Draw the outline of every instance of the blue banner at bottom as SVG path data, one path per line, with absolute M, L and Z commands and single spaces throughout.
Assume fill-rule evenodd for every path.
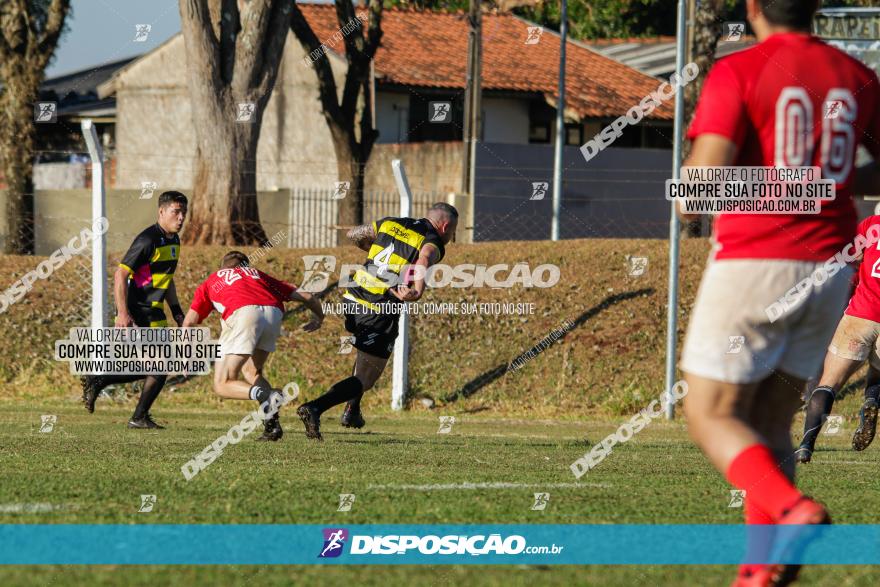
M 0 564 L 151 565 L 160 564 L 239 565 L 370 564 L 510 564 L 622 565 L 778 563 L 797 564 L 880 564 L 880 525 L 792 526 L 692 525 L 359 525 L 44 525 L 0 524 Z

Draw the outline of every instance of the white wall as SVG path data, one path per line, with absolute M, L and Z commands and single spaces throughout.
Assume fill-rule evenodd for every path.
M 376 123 L 379 134 L 377 143 L 401 143 L 408 142 L 409 94 L 393 92 L 377 91 L 376 96 Z
M 529 105 L 527 100 L 511 98 L 490 98 L 484 97 L 482 101 L 482 107 L 484 118 L 482 142 L 491 143 L 503 143 L 528 144 L 529 120 Z

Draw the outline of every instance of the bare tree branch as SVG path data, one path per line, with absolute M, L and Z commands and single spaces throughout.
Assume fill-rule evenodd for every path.
M 337 211 L 339 225 L 362 224 L 364 208 L 363 195 L 366 165 L 378 135 L 372 117 L 372 61 L 381 39 L 381 16 L 383 5 L 381 0 L 369 0 L 370 15 L 368 29 L 365 34 L 362 13 L 360 19 L 356 16 L 352 0 L 336 0 L 335 9 L 339 28 L 333 38 L 341 33 L 344 41 L 347 66 L 341 100 L 338 95 L 336 82 L 330 64 L 327 47 L 321 44 L 299 8 L 295 5 L 291 27 L 301 44 L 309 54 L 308 61 L 314 65 L 323 115 L 328 124 L 336 157 L 337 171 L 339 180 L 351 182 L 352 196 L 341 203 Z
M 211 79 L 219 78 L 219 44 L 213 30 L 208 4 L 201 0 L 180 0 L 180 12 L 182 28 L 186 27 L 192 30 L 190 35 L 184 35 L 185 41 L 191 39 L 192 42 L 187 42 L 187 52 L 192 54 L 197 59 L 209 68 L 205 75 Z
M 54 52 L 56 46 L 62 32 L 69 8 L 69 0 L 53 0 L 48 10 L 47 19 L 38 44 L 37 54 L 36 67 L 41 70 L 45 68 Z
M 383 6 L 381 0 L 370 0 L 369 7 L 370 14 L 368 32 L 368 41 L 364 51 L 365 55 L 372 61 L 380 44 L 382 35 L 381 24 L 382 10 Z
M 269 20 L 269 24 L 263 48 L 265 55 L 274 55 L 282 51 L 289 31 L 292 11 L 293 2 L 284 1 L 273 5 Z M 260 95 L 267 94 L 266 89 L 270 84 L 274 85 L 281 59 L 268 59 L 263 58 L 264 68 L 256 82 Z

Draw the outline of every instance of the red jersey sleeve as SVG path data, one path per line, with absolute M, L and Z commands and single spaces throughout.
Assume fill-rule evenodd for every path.
M 747 119 L 745 99 L 742 84 L 733 69 L 722 59 L 716 63 L 709 73 L 704 83 L 693 120 L 687 134 L 687 138 L 692 140 L 703 134 L 715 134 L 723 136 L 741 146 L 745 136 Z
M 208 282 L 210 279 L 199 285 L 195 292 L 193 300 L 190 309 L 198 313 L 200 324 L 209 315 L 214 308 L 208 293 Z
M 260 277 L 264 281 L 271 292 L 278 300 L 280 302 L 288 301 L 291 293 L 295 291 L 298 288 L 294 285 L 277 279 L 267 274 L 260 271 L 259 273 Z

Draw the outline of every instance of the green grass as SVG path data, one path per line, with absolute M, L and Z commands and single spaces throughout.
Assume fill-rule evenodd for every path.
M 612 454 L 576 486 L 568 465 L 660 393 L 664 357 L 667 243 L 660 240 L 592 240 L 449 246 L 446 263 L 557 263 L 563 277 L 556 287 L 428 291 L 427 302 L 511 302 L 535 304 L 532 316 L 414 316 L 409 380 L 414 394 L 435 399 L 433 411 L 414 400 L 402 415 L 388 410 L 390 375 L 386 373 L 365 401 L 369 426 L 361 433 L 338 428 L 335 411 L 324 423 L 326 443 L 309 445 L 293 421 L 283 442 L 266 446 L 246 438 L 189 483 L 182 478 L 180 466 L 242 418 L 248 407 L 215 398 L 208 377 L 168 385 L 153 412 L 170 429 L 145 433 L 124 428 L 133 407 L 131 387 L 117 389 L 119 404 L 103 398 L 94 416 L 79 407 L 77 379 L 52 359 L 53 342 L 87 319 L 88 286 L 69 263 L 0 316 L 0 415 L 0 504 L 54 504 L 58 508 L 42 513 L 0 513 L 0 523 L 276 523 L 280 524 L 431 523 L 699 523 L 732 524 L 741 522 L 741 510 L 728 507 L 729 487 L 688 439 L 683 422 L 656 421 Z M 382 585 L 565 585 L 630 586 L 729 585 L 733 567 L 318 567 L 180 567 L 0 567 L 0 585 Z M 861 394 L 857 385 L 834 409 L 846 417 L 841 435 L 823 436 L 814 463 L 801 469 L 801 486 L 828 504 L 837 523 L 874 523 L 880 504 L 877 446 L 858 454 L 848 449 Z M 350 373 L 352 356 L 336 354 L 343 321 L 332 316 L 313 336 L 295 333 L 303 314 L 292 313 L 283 325 L 292 334 L 281 341 L 267 368 L 268 378 L 278 386 L 295 379 L 308 400 Z M 302 279 L 303 254 L 336 254 L 340 263 L 356 263 L 363 254 L 349 247 L 318 250 L 275 250 L 260 261 L 260 269 L 297 283 Z M 680 338 L 685 327 L 709 245 L 703 238 L 682 242 Z M 186 247 L 175 279 L 184 304 L 224 251 L 219 247 Z M 880 579 L 873 568 L 829 567 L 806 570 L 803 585 L 877 585 Z M 601 308 L 519 370 L 506 372 L 503 367 L 568 321 L 574 321 L 597 306 Z M 40 258 L 5 256 L 2 289 L 39 263 Z M 516 483 L 516 487 L 425 491 L 400 485 Z M 631 278 L 626 271 L 626 256 L 649 257 L 645 275 Z M 437 435 L 438 415 L 454 415 L 457 421 L 450 435 Z M 546 511 L 532 511 L 533 493 L 547 491 L 552 497 Z M 158 495 L 154 512 L 137 513 L 141 493 Z M 336 512 L 340 492 L 357 495 L 352 512 Z M 38 433 L 42 413 L 59 416 L 55 431 Z M 207 323 L 219 333 L 216 317 Z
M 587 414 L 622 416 L 644 405 L 646 397 L 654 397 L 664 362 L 668 243 L 662 240 L 591 239 L 556 242 L 499 242 L 449 246 L 445 263 L 483 265 L 527 263 L 533 268 L 546 263 L 560 267 L 560 282 L 551 288 L 443 288 L 428 290 L 423 301 L 441 303 L 533 303 L 531 315 L 419 315 L 412 318 L 410 384 L 413 395 L 428 396 L 452 409 L 489 410 L 497 414 L 569 419 Z M 90 283 L 77 274 L 73 260 L 48 279 L 36 282 L 32 291 L 0 316 L 0 331 L 16 334 L 0 338 L 0 397 L 14 396 L 31 401 L 48 396 L 71 398 L 77 384 L 67 365 L 53 361 L 54 341 L 66 337 L 71 327 L 88 325 Z M 269 363 L 270 382 L 298 381 L 309 398 L 350 373 L 352 356 L 337 354 L 340 336 L 346 335 L 341 317 L 330 316 L 320 331 L 309 335 L 297 331 L 306 320 L 304 313 L 291 313 L 282 325 L 291 335 L 283 337 Z M 261 259 L 257 266 L 270 274 L 301 284 L 304 254 L 333 254 L 339 264 L 363 262 L 363 252 L 351 246 L 328 249 L 275 249 Z M 185 245 L 175 279 L 182 304 L 188 305 L 198 284 L 214 271 L 225 248 Z M 707 239 L 689 239 L 682 243 L 681 314 L 679 329 L 682 334 L 708 249 Z M 520 369 L 505 374 L 505 367 L 567 321 L 574 321 L 598 307 L 566 335 Z M 0 284 L 2 290 L 41 261 L 39 257 L 1 256 L 7 271 Z M 210 391 L 210 379 L 203 376 L 177 387 L 181 395 L 193 397 L 192 405 L 203 404 Z M 637 277 L 628 275 L 626 256 L 643 256 L 650 259 L 645 273 Z M 391 388 L 388 373 L 376 385 L 383 398 Z M 205 323 L 219 336 L 217 313 Z M 339 302 L 340 290 L 331 291 L 326 301 Z M 369 399 L 371 409 L 384 402 Z
M 697 523 L 732 524 L 741 522 L 741 510 L 728 507 L 729 487 L 688 440 L 683 422 L 655 421 L 627 444 L 620 446 L 577 485 L 567 466 L 618 425 L 620 418 L 594 419 L 588 422 L 503 418 L 489 412 L 472 413 L 449 409 L 397 415 L 384 410 L 369 412 L 366 431 L 346 431 L 336 424 L 337 410 L 324 417 L 325 443 L 306 442 L 298 422 L 290 421 L 283 442 L 268 445 L 248 439 L 227 449 L 219 459 L 189 483 L 183 479 L 179 466 L 239 420 L 248 406 L 229 402 L 213 410 L 191 408 L 176 398 L 161 398 L 153 412 L 170 428 L 153 432 L 130 431 L 124 427 L 132 405 L 115 405 L 103 398 L 93 416 L 73 402 L 53 398 L 40 403 L 0 402 L 0 504 L 55 504 L 51 512 L 0 513 L 0 523 L 233 523 L 324 524 L 389 523 Z M 0 569 L 1 585 L 155 585 L 261 585 L 320 584 L 545 585 L 728 585 L 733 567 L 641 567 L 378 567 L 360 568 L 244 567 L 11 567 Z M 858 454 L 847 449 L 859 400 L 853 393 L 835 409 L 846 417 L 841 434 L 823 435 L 814 462 L 800 470 L 802 488 L 827 503 L 837 523 L 874 523 L 880 504 L 877 477 L 877 446 Z M 879 574 L 870 568 L 831 567 L 806 569 L 803 585 L 875 585 Z M 481 483 L 522 483 L 514 488 L 447 489 L 401 488 L 406 485 Z M 336 512 L 339 493 L 354 493 L 357 499 L 351 512 Z M 152 513 L 137 513 L 141 494 L 157 494 L 157 505 Z M 531 511 L 534 492 L 549 491 L 550 503 L 545 511 Z M 451 435 L 437 434 L 439 414 L 456 416 Z M 42 413 L 59 416 L 53 433 L 38 432 Z

